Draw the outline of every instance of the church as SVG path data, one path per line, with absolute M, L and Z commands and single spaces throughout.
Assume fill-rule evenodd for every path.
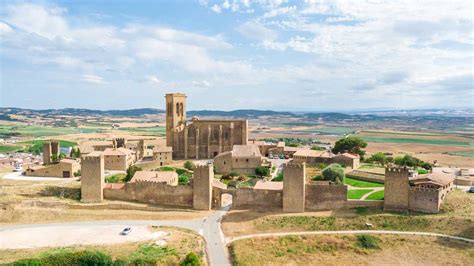
M 240 119 L 220 119 L 216 120 L 212 119 L 201 120 L 194 116 L 189 124 L 186 118 L 186 95 L 182 93 L 166 94 L 166 145 L 173 148 L 173 160 L 186 159 L 211 159 L 223 152 L 231 151 L 234 145 L 247 145 L 248 141 L 248 121 Z

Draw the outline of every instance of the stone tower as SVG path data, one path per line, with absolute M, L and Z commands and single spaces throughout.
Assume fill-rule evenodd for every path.
M 305 194 L 306 172 L 305 163 L 285 163 L 283 170 L 283 212 L 305 212 Z
M 142 159 L 144 157 L 145 153 L 145 147 L 144 140 L 142 139 L 140 139 L 137 146 L 137 151 L 138 159 Z
M 43 164 L 46 165 L 51 163 L 52 151 L 51 142 L 47 141 L 43 142 Z
M 186 95 L 182 93 L 171 93 L 165 95 L 166 103 L 166 145 L 169 147 L 173 147 L 174 143 L 174 132 L 178 132 L 184 129 L 186 118 Z
M 122 147 L 125 148 L 126 146 L 126 139 L 124 138 L 116 138 L 113 140 L 113 144 L 114 148 L 118 148 Z
M 89 203 L 94 202 L 101 202 L 103 199 L 104 175 L 104 160 L 103 155 L 99 152 L 93 152 L 88 155 L 83 157 L 82 161 L 81 170 L 81 201 Z
M 58 157 L 60 153 L 59 142 L 57 140 L 53 140 L 52 142 L 51 140 L 51 149 L 52 155 L 55 154 L 56 154 Z
M 199 210 L 211 210 L 212 206 L 212 182 L 214 178 L 213 165 L 212 163 L 204 165 L 196 165 L 194 170 L 193 191 L 194 189 L 193 198 L 193 208 Z
M 385 181 L 384 210 L 393 211 L 403 211 L 408 210 L 409 206 L 409 169 L 406 167 L 385 167 Z

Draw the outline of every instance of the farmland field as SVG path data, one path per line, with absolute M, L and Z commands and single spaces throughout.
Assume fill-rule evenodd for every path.
M 474 148 L 474 142 L 465 141 L 451 140 L 432 139 L 410 138 L 396 138 L 382 137 L 362 136 L 363 139 L 370 142 L 383 142 L 403 144 L 424 144 L 431 145 L 454 146 L 473 146 Z
M 50 136 L 65 135 L 69 134 L 86 133 L 93 133 L 99 131 L 98 129 L 94 128 L 85 128 L 63 127 L 37 126 L 27 125 L 0 125 L 0 135 L 2 134 L 17 133 L 21 136 L 39 137 Z
M 346 127 L 323 127 L 321 128 L 313 128 L 302 130 L 302 131 L 310 133 L 316 133 L 334 135 L 342 135 L 354 133 L 355 129 Z
M 137 132 L 154 135 L 160 135 L 164 136 L 166 133 L 165 127 L 157 126 L 153 127 L 135 127 L 119 128 L 119 130 L 126 131 Z
M 0 153 L 3 153 L 15 151 L 22 148 L 22 146 L 12 145 L 0 145 Z
M 470 157 L 474 157 L 474 151 L 468 151 L 464 152 L 450 152 L 447 154 L 457 156 Z

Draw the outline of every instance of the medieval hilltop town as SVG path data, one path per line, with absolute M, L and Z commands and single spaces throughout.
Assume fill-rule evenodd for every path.
M 244 239 L 258 236 L 247 236 L 250 232 L 263 233 L 279 232 L 288 234 L 299 229 L 307 232 L 350 230 L 349 235 L 392 230 L 403 235 L 403 231 L 425 231 L 424 226 L 436 237 L 446 237 L 447 241 L 461 241 L 459 245 L 472 252 L 473 235 L 472 214 L 472 198 L 465 192 L 456 188 L 469 188 L 474 180 L 472 169 L 443 167 L 431 164 L 426 168 L 391 162 L 380 163 L 378 172 L 365 172 L 361 170 L 361 156 L 356 149 L 335 151 L 333 145 L 288 145 L 283 141 L 249 139 L 249 122 L 245 119 L 201 119 L 195 116 L 188 120 L 186 108 L 187 95 L 180 93 L 170 93 L 165 95 L 165 139 L 153 136 L 128 138 L 120 137 L 99 140 L 87 140 L 69 154 L 77 156 L 61 156 L 60 140 L 50 139 L 42 142 L 42 164 L 29 164 L 20 175 L 26 178 L 58 178 L 62 180 L 78 180 L 80 192 L 76 202 L 54 203 L 28 200 L 30 207 L 57 206 L 62 204 L 66 208 L 111 211 L 99 219 L 114 220 L 120 210 L 180 214 L 155 221 L 157 226 L 170 226 L 189 229 L 205 239 L 197 253 L 201 264 L 222 265 L 248 259 L 241 252 L 242 246 L 251 245 Z M 467 216 L 455 219 L 463 231 L 459 233 L 456 228 L 438 228 L 443 210 L 444 203 L 452 192 L 457 199 L 459 194 L 468 206 L 459 207 Z M 313 220 L 305 229 L 291 220 L 306 214 L 315 217 L 329 215 L 329 217 L 357 217 L 357 222 L 339 221 L 340 226 L 333 225 L 334 220 Z M 289 230 L 273 231 L 279 227 L 268 230 L 253 224 L 268 222 L 263 214 L 268 211 L 279 214 L 273 221 L 280 221 L 284 230 L 287 218 Z M 412 222 L 425 224 L 415 228 L 404 228 L 403 224 Z M 67 189 L 58 187 L 61 198 L 66 197 Z M 384 241 L 390 241 L 401 236 L 385 236 Z M 392 227 L 394 216 L 400 224 Z M 431 222 L 418 221 L 420 215 Z M 378 216 L 372 219 L 364 213 Z M 386 216 L 388 221 L 378 221 Z M 20 245 L 19 240 L 10 245 Z M 321 226 L 327 222 L 332 226 Z M 136 233 L 131 225 L 132 235 Z M 192 214 L 184 217 L 182 213 Z

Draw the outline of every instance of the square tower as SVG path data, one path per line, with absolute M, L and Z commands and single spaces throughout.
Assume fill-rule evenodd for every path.
M 306 174 L 305 163 L 285 163 L 283 170 L 283 212 L 305 212 L 305 196 Z
M 214 173 L 213 169 L 214 169 L 212 162 L 211 164 L 201 165 L 195 165 L 194 171 L 193 184 L 193 208 L 199 210 L 210 210 L 212 206 L 212 183 L 214 179 Z
M 46 165 L 50 164 L 51 162 L 52 155 L 52 151 L 51 142 L 47 141 L 43 142 L 43 164 Z
M 384 210 L 391 211 L 403 211 L 408 210 L 409 206 L 409 177 L 410 175 L 408 167 L 385 167 L 385 179 L 384 186 L 385 184 L 384 201 Z
M 95 151 L 82 158 L 81 173 L 81 201 L 89 203 L 92 202 L 101 202 L 103 199 L 104 177 L 104 158 L 101 152 Z
M 185 125 L 186 117 L 186 100 L 187 96 L 182 93 L 171 93 L 165 95 L 166 103 L 166 145 L 169 147 L 173 147 L 174 141 L 174 133 L 183 130 Z

